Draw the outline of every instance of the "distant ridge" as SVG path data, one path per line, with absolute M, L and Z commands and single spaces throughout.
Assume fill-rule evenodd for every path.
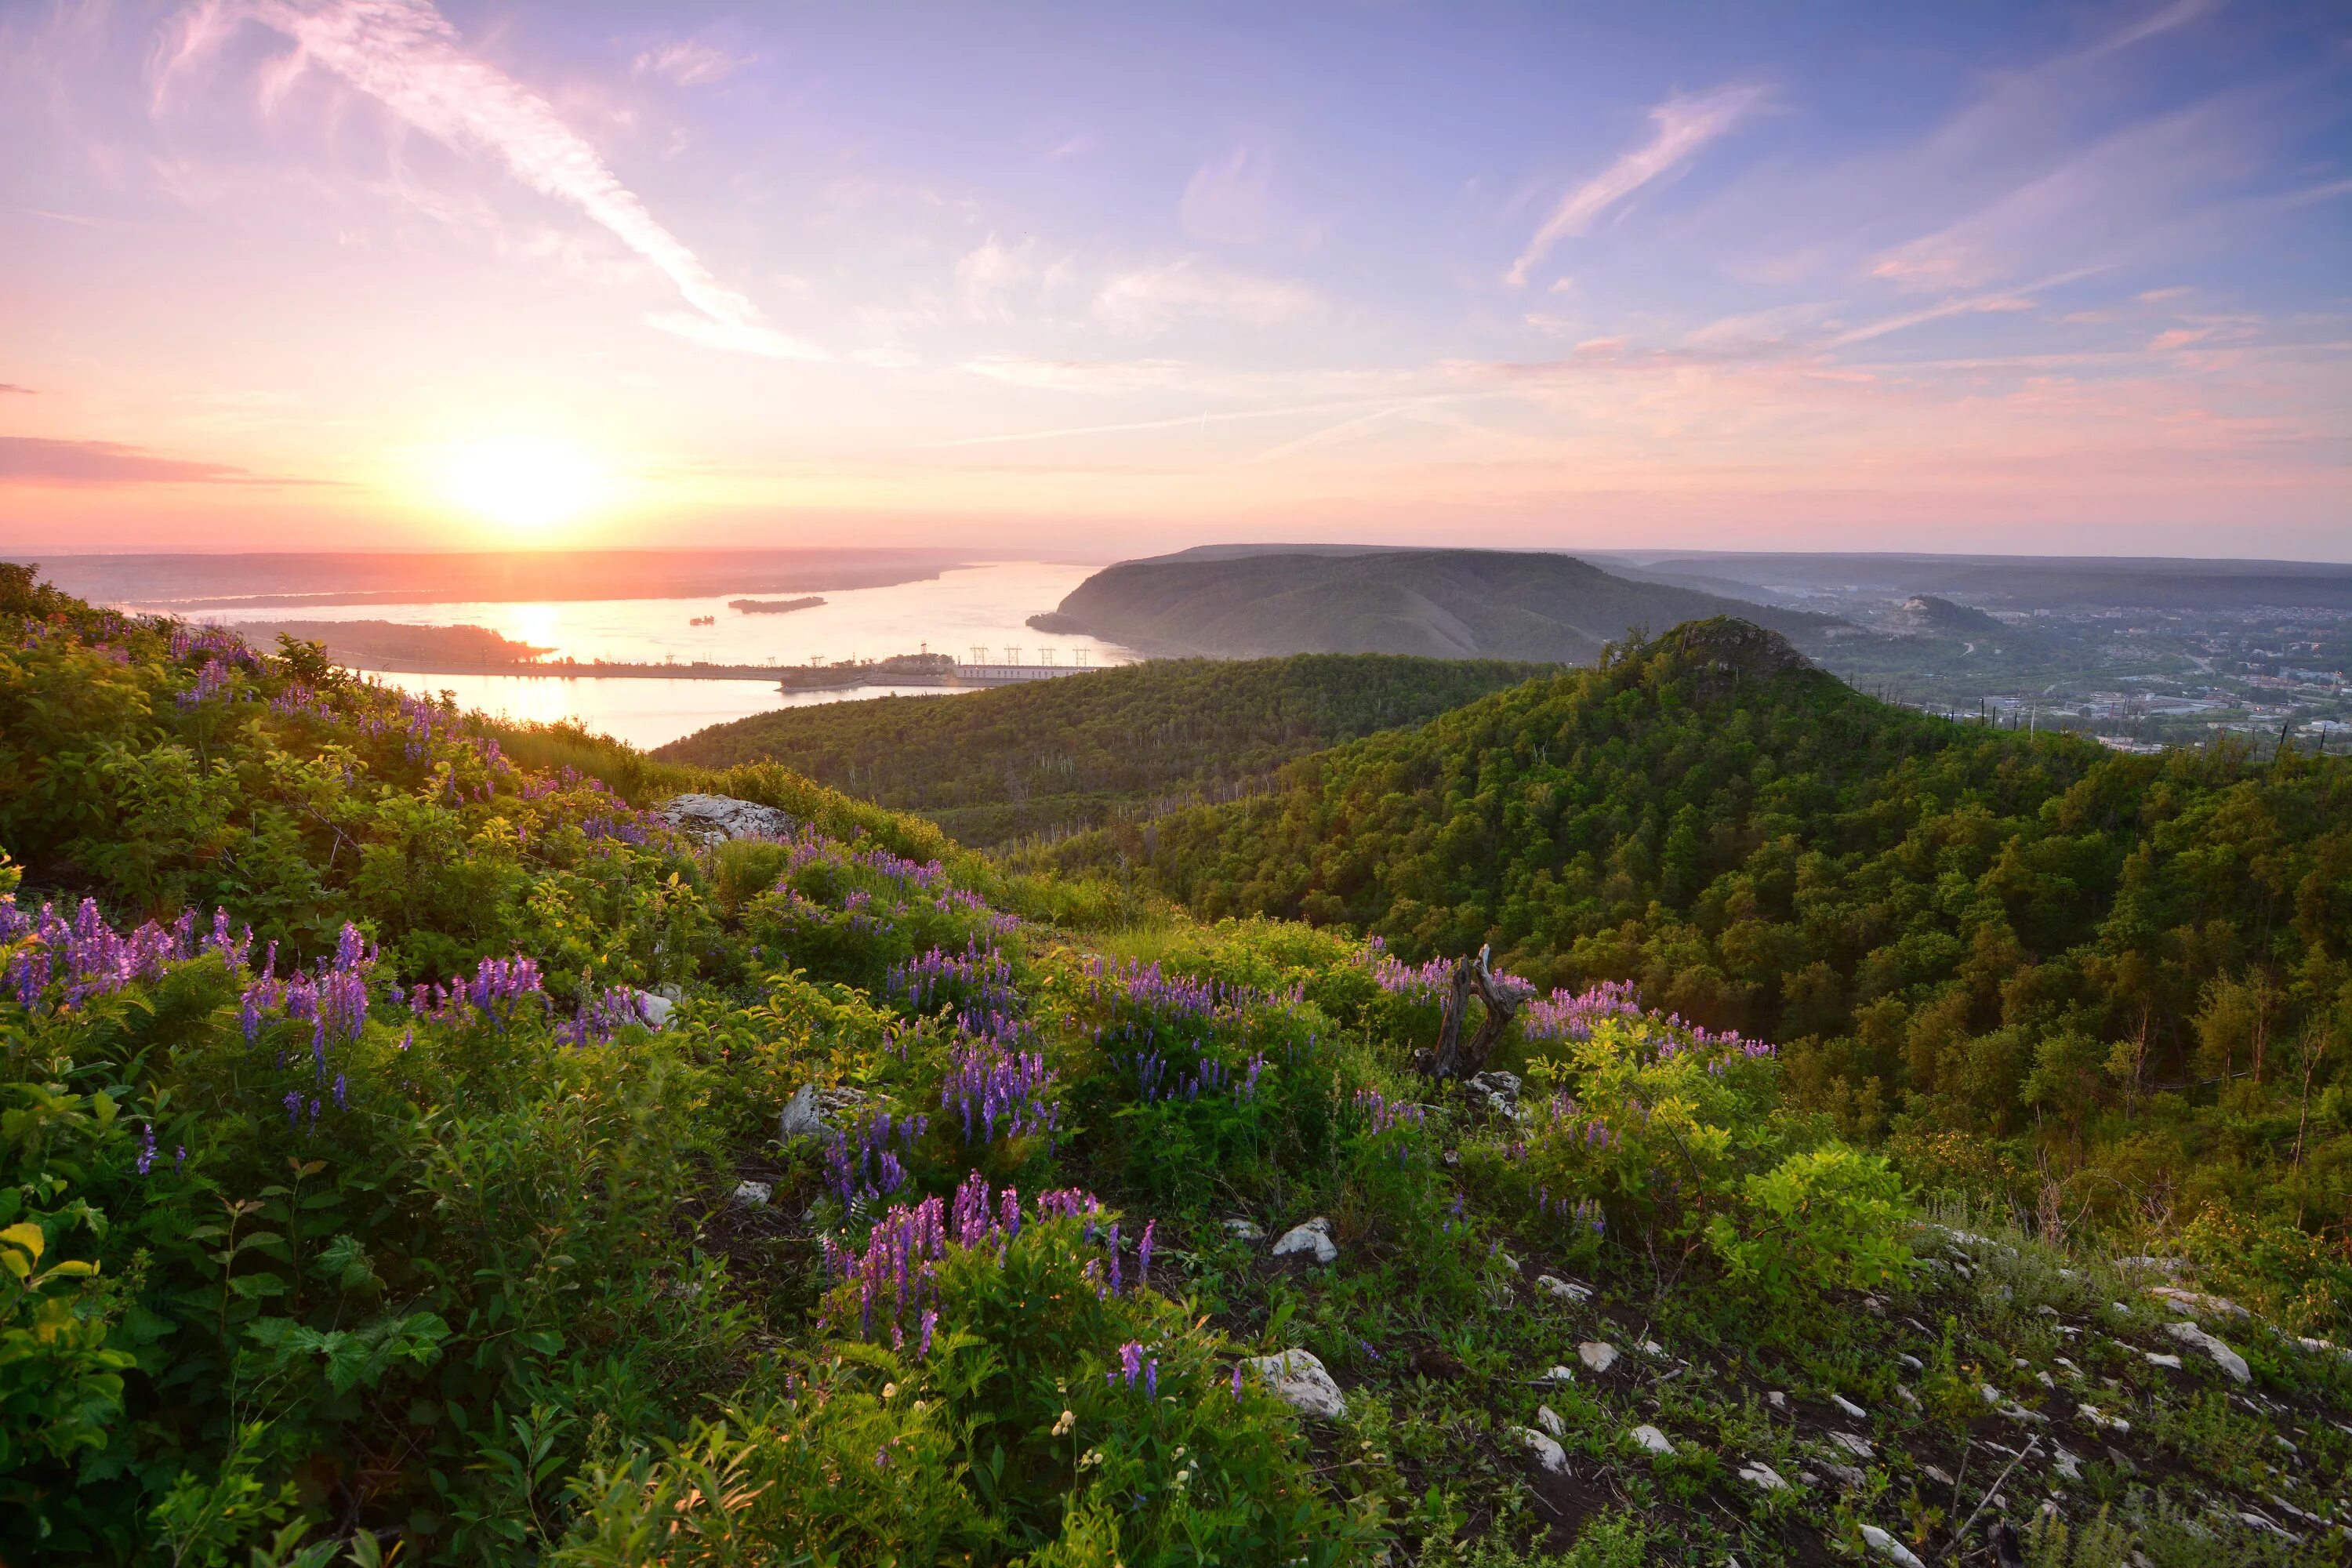
M 1500 658 L 1588 665 L 1632 626 L 1665 626 L 1731 615 L 1801 638 L 1840 624 L 1833 617 L 1764 605 L 1672 584 L 1631 580 L 1564 554 L 1475 550 L 1363 550 L 1320 546 L 1313 552 L 1232 554 L 1216 546 L 1211 552 L 1117 564 L 1087 579 L 1052 614 L 1033 617 L 1031 626 L 1048 632 L 1088 634 L 1154 654 L 1248 658 L 1302 652 L 1391 653 L 1444 658 Z

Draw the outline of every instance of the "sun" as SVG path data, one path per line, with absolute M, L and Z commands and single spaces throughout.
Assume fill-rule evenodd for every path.
M 579 449 L 560 441 L 532 437 L 513 437 L 481 441 L 458 447 L 448 454 L 442 475 L 444 490 L 450 501 L 486 521 L 516 531 L 539 531 L 575 519 L 601 499 L 607 482 L 597 464 Z

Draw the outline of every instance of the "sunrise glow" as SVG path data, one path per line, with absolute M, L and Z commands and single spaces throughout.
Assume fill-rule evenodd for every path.
M 560 442 L 535 438 L 509 438 L 475 443 L 452 451 L 445 460 L 441 483 L 447 500 L 467 514 L 514 534 L 537 534 L 581 519 L 604 495 L 605 480 L 595 464 L 576 448 Z

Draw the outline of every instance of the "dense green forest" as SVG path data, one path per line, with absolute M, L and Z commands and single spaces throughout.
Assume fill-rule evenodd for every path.
M 2056 1188 L 2049 1201 L 2096 1212 L 2226 1201 L 2320 1226 L 2344 1246 L 2352 1183 L 2352 762 L 2293 755 L 2258 763 L 2235 747 L 2121 756 L 2084 739 L 1957 724 L 1877 703 L 1811 668 L 1769 631 L 1717 621 L 1616 651 L 1604 668 L 1517 687 L 1432 721 L 1303 759 L 1276 792 L 1075 839 L 1055 852 L 1064 868 L 1128 865 L 1208 917 L 1253 911 L 1364 929 L 1410 961 L 1493 945 L 1499 963 L 1545 987 L 1623 978 L 1683 1016 L 1780 1042 L 1797 1093 L 1857 1136 L 1942 1140 L 1955 1159 L 2008 1159 Z
M 1321 655 L 1248 661 L 1160 660 L 940 700 L 909 697 L 783 710 L 709 728 L 659 751 L 657 756 L 705 765 L 777 761 L 821 783 L 928 817 L 963 843 L 985 847 L 1165 810 L 1192 799 L 1218 799 L 1301 754 L 1384 729 L 1411 725 L 1545 671 L 1543 665 L 1372 655 Z
M 1442 963 L 1499 921 L 1394 925 L 1394 944 L 1287 921 L 1190 918 L 1133 876 L 1027 871 L 768 763 L 712 771 L 568 730 L 510 727 L 351 678 L 306 643 L 257 651 L 226 633 L 92 608 L 0 565 L 0 1561 L 256 1568 L 398 1563 L 1011 1565 L 1419 1564 L 1528 1568 L 1917 1560 L 2078 1568 L 2347 1561 L 2352 1373 L 2340 1203 L 2343 1064 L 2324 1047 L 2343 931 L 2339 785 L 2316 769 L 2105 775 L 2105 760 L 2035 742 L 1950 773 L 1984 798 L 1897 876 L 1879 867 L 1923 820 L 1946 754 L 1975 744 L 1843 694 L 1754 633 L 1700 627 L 1568 682 L 1541 681 L 1296 764 L 1301 787 L 1400 758 L 1365 809 L 1367 831 L 1441 789 L 1403 764 L 1451 734 L 1465 772 L 1570 773 L 1544 750 L 1590 731 L 1581 765 L 1620 796 L 1642 766 L 1661 800 L 1765 799 L 1719 847 L 1666 810 L 1658 845 L 1702 953 L 1753 905 L 1803 935 L 1801 896 L 1878 884 L 1891 921 L 1948 907 L 2007 921 L 2018 952 L 1918 941 L 1919 970 L 1844 1005 L 1865 1042 L 1881 996 L 1916 1021 L 1949 992 L 1932 958 L 2022 1005 L 2089 1006 L 2137 931 L 2201 932 L 2190 1026 L 2229 1085 L 2176 1089 L 2155 1047 L 2132 1092 L 2268 1182 L 2255 1202 L 2052 1210 L 1960 1157 L 1822 1110 L 1827 1026 L 1800 1053 L 1688 1016 L 1801 1017 L 1772 987 L 1679 994 L 1684 969 L 1550 995 L 1498 976 L 1493 1071 L 1466 1084 L 1423 1075 L 1447 983 Z M 1199 888 L 1174 877 L 1172 826 L 1149 863 L 1196 899 L 1232 873 L 1245 826 L 1282 870 L 1292 795 L 1273 809 L 1183 817 L 1213 860 Z M 2094 871 L 2119 879 L 2072 990 L 2037 979 Z M 1631 863 L 1591 885 L 1638 959 L 1661 872 Z M 2277 1167 L 2271 1107 L 2291 1073 L 2312 1086 L 2301 1176 Z M 688 833 L 666 808 L 680 792 L 733 795 L 741 837 Z M 1557 719 L 1523 755 L 1475 743 L 1539 710 Z M 2048 824 L 2011 857 L 1996 829 L 2013 816 Z M 2161 1195 L 2162 1158 L 2116 1179 Z M 1545 977 L 1601 960 L 1572 941 Z M 1790 838 L 1778 882 L 1757 855 Z

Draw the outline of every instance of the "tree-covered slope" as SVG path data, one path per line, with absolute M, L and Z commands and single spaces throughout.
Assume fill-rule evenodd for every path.
M 1382 652 L 1459 658 L 1483 657 L 1587 665 L 1631 627 L 1655 628 L 1715 616 L 1739 615 L 1792 636 L 1832 626 L 1832 618 L 1729 600 L 1685 587 L 1620 577 L 1567 555 L 1481 550 L 1390 551 L 1359 555 L 1256 554 L 1236 559 L 1174 559 L 1123 563 L 1094 574 L 1066 596 L 1055 613 L 1032 620 L 1041 630 L 1082 632 L 1153 652 L 1243 657 L 1305 652 Z
M 1595 669 L 1517 687 L 1431 721 L 1301 760 L 1276 792 L 1076 839 L 1058 853 L 1066 867 L 1131 862 L 1204 915 L 1257 912 L 1360 926 L 1410 960 L 1494 946 L 1500 962 L 1546 985 L 1623 978 L 1684 1016 L 1780 1041 L 1807 1097 L 1859 1131 L 2052 1131 L 2128 1141 L 2185 1184 L 2338 1215 L 2352 1204 L 2352 1146 L 2315 1163 L 2308 1136 L 2314 1104 L 2340 1119 L 2346 1108 L 2305 1092 L 2352 1037 L 2352 762 L 2299 757 L 2255 764 L 2235 749 L 2123 757 L 2080 739 L 1962 726 L 1877 703 L 1805 665 L 1779 638 L 1736 622 L 1685 626 Z
M 657 757 L 715 767 L 756 761 L 777 761 L 824 784 L 930 818 L 961 841 L 985 847 L 1034 835 L 1056 835 L 1197 797 L 1214 798 L 1300 754 L 1384 729 L 1411 725 L 1545 671 L 1538 664 L 1325 654 L 1250 661 L 1160 660 L 952 698 L 894 698 L 785 710 L 711 727 L 659 750 Z
M 1066 1568 L 1452 1563 L 1487 1568 L 1855 1561 L 1901 1542 L 1925 1560 L 2060 1567 L 2342 1562 L 2352 1375 L 2341 1215 L 2193 1209 L 2159 1168 L 2122 1175 L 2139 1202 L 2095 1224 L 1923 1142 L 1862 1148 L 1802 1103 L 1770 1043 L 1695 1027 L 1621 986 L 1542 996 L 1496 975 L 1499 1077 L 1465 1085 L 1422 1076 L 1444 982 L 1354 936 L 1265 920 L 1202 925 L 1112 883 L 1023 875 L 769 763 L 711 773 L 562 730 L 512 729 L 343 676 L 319 653 L 95 609 L 0 572 L 0 1562 L 256 1568 L 459 1564 Z M 1771 648 L 1717 645 L 1684 695 L 1781 679 Z M 656 808 L 675 790 L 720 788 L 736 838 L 698 840 Z M 2340 1107 L 2308 1118 L 2311 1164 L 2344 1142 Z

